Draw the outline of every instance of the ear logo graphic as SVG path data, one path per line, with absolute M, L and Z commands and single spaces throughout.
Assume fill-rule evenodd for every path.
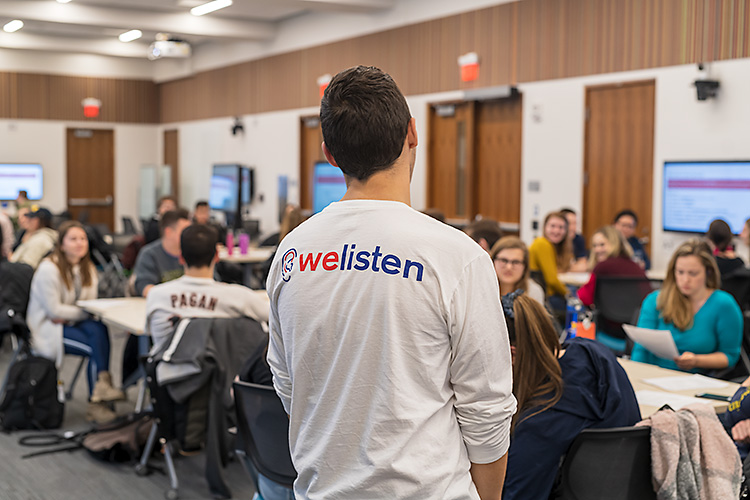
M 291 274 L 294 265 L 294 261 L 297 257 L 297 253 L 296 249 L 292 248 L 285 252 L 282 258 L 282 269 L 281 267 L 282 278 L 284 282 L 288 282 L 291 278 Z

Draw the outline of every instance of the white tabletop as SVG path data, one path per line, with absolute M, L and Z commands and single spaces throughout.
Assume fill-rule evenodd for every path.
M 101 299 L 82 301 L 78 301 L 77 305 L 89 313 L 100 318 L 106 324 L 124 329 L 129 332 L 139 335 L 144 334 L 145 330 L 146 306 L 146 302 L 145 298 L 137 297 L 125 297 L 123 298 Z
M 267 247 L 249 248 L 246 254 L 241 254 L 238 247 L 234 247 L 232 255 L 229 255 L 226 248 L 222 247 L 219 251 L 219 260 L 227 262 L 232 262 L 240 264 L 252 264 L 266 262 L 273 254 L 276 247 Z
M 591 272 L 568 272 L 559 274 L 558 277 L 563 284 L 580 287 L 584 285 L 589 281 Z M 663 281 L 666 276 L 666 271 L 660 270 L 647 270 L 645 273 L 649 279 L 657 281 Z
M 690 377 L 694 374 L 659 367 L 654 365 L 623 359 L 618 360 L 626 372 L 636 393 L 640 391 L 650 391 L 664 394 L 664 404 L 670 395 L 676 395 L 693 397 L 699 393 L 709 393 L 731 397 L 740 386 L 736 383 L 726 382 L 726 386 L 721 388 L 701 389 L 667 391 L 644 381 L 644 379 L 667 377 Z M 726 402 L 700 398 L 700 402 L 713 406 L 718 414 L 726 411 L 728 403 Z M 656 412 L 662 405 L 655 406 L 651 405 L 639 404 L 642 417 L 645 418 Z

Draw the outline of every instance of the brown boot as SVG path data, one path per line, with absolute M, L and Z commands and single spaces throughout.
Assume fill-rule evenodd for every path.
M 116 413 L 109 408 L 107 404 L 103 403 L 97 403 L 89 402 L 86 413 L 86 420 L 98 424 L 102 424 L 110 422 L 117 417 Z
M 94 387 L 90 401 L 93 403 L 120 401 L 126 399 L 126 397 L 123 391 L 112 386 L 111 376 L 109 372 L 99 372 L 98 379 Z

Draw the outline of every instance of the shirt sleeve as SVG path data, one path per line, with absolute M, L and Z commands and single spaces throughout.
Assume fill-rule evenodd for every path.
M 589 281 L 584 285 L 578 289 L 578 296 L 582 302 L 586 306 L 591 306 L 594 301 L 595 290 L 596 284 L 596 274 L 592 272 Z
M 512 368 L 507 330 L 499 299 L 499 290 L 493 267 L 487 254 L 483 254 L 468 264 L 452 296 L 450 304 L 450 328 L 452 355 L 450 374 L 455 397 L 455 409 L 470 461 L 479 464 L 491 463 L 501 458 L 508 450 L 511 418 L 516 409 L 516 401 L 512 393 Z
M 720 308 L 717 315 L 716 328 L 718 339 L 718 352 L 722 352 L 727 356 L 730 368 L 736 364 L 739 358 L 742 340 L 743 330 L 743 317 L 742 312 L 733 298 L 727 294 L 722 293 L 721 296 Z
M 554 248 L 553 245 L 545 241 L 538 241 L 532 244 L 535 253 L 537 253 L 537 260 L 539 268 L 543 275 L 548 290 L 555 294 L 565 296 L 569 290 L 561 283 L 558 277 L 558 272 Z
M 659 292 L 654 292 L 647 296 L 642 303 L 641 309 L 637 326 L 644 328 L 657 329 L 658 325 L 659 313 L 656 307 L 656 300 Z M 652 364 L 656 364 L 656 357 L 641 345 L 636 342 L 631 355 L 631 360 Z
M 269 293 L 271 300 L 269 319 L 269 345 L 267 357 L 267 361 L 271 370 L 272 374 L 273 385 L 287 413 L 291 415 L 292 385 L 288 367 L 284 343 L 282 335 L 280 321 L 279 322 L 277 295 L 274 291 L 273 287 L 268 287 Z M 273 265 L 270 276 L 274 275 Z M 269 284 L 274 282 L 269 278 Z
M 142 296 L 144 288 L 149 285 L 155 285 L 160 283 L 160 278 L 155 259 L 148 250 L 139 252 L 134 269 L 134 273 L 136 277 L 135 282 L 135 289 L 139 296 Z

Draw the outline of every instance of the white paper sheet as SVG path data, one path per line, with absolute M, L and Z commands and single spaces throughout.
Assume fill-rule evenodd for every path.
M 643 379 L 643 382 L 647 383 L 668 391 L 698 390 L 699 389 L 714 389 L 727 387 L 729 383 L 698 374 L 684 375 L 678 376 Z
M 79 300 L 76 304 L 80 307 L 85 309 L 90 308 L 88 309 L 104 310 L 117 307 L 123 306 L 128 304 L 128 299 L 94 299 L 92 300 Z
M 679 356 L 679 353 L 674 342 L 671 332 L 664 330 L 647 329 L 625 324 L 622 325 L 625 332 L 633 341 L 638 343 L 660 358 L 673 359 Z
M 640 390 L 635 393 L 639 405 L 658 407 L 668 404 L 672 409 L 677 410 L 694 403 L 710 404 L 709 400 L 675 394 L 656 391 L 644 390 Z

